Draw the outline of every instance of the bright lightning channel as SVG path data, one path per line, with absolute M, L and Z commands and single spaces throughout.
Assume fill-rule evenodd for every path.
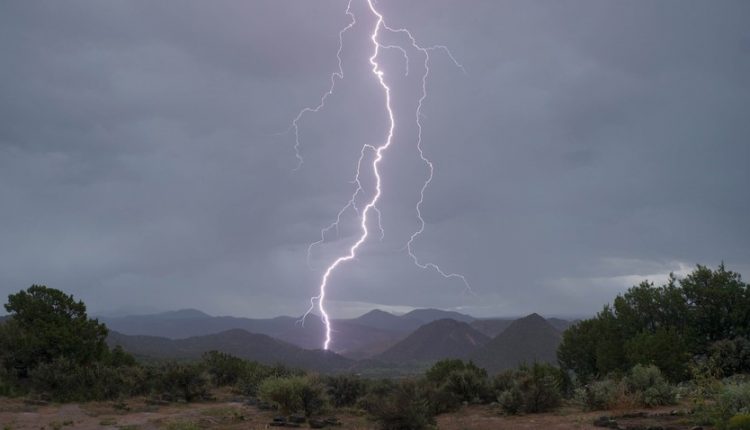
M 312 249 L 325 241 L 327 234 L 335 229 L 337 233 L 342 216 L 350 209 L 355 211 L 360 217 L 361 234 L 356 242 L 349 248 L 348 253 L 337 258 L 324 271 L 319 288 L 319 295 L 310 298 L 310 307 L 301 319 L 302 323 L 315 308 L 316 302 L 326 330 L 323 349 L 328 351 L 332 337 L 331 322 L 324 305 L 328 283 L 331 276 L 340 265 L 355 258 L 360 247 L 369 238 L 368 222 L 371 211 L 376 215 L 381 239 L 385 234 L 381 222 L 380 210 L 377 205 L 382 193 L 379 166 L 387 149 L 391 146 L 395 128 L 395 119 L 391 103 L 391 89 L 387 83 L 377 59 L 381 49 L 397 49 L 403 54 L 405 61 L 405 76 L 409 74 L 409 55 L 404 47 L 397 45 L 385 45 L 380 42 L 379 36 L 382 30 L 392 33 L 402 33 L 407 36 L 412 47 L 424 55 L 424 71 L 421 77 L 421 93 L 415 113 L 418 131 L 417 146 L 420 158 L 428 167 L 429 174 L 420 190 L 420 198 L 415 208 L 420 227 L 410 237 L 405 247 L 414 264 L 421 269 L 432 269 L 445 278 L 455 278 L 461 280 L 465 287 L 465 291 L 473 294 L 470 285 L 464 275 L 446 272 L 435 263 L 422 263 L 413 250 L 415 239 L 425 231 L 425 223 L 421 210 L 426 191 L 432 181 L 434 174 L 434 164 L 424 153 L 422 145 L 422 127 L 421 120 L 423 103 L 427 96 L 426 86 L 429 73 L 429 52 L 437 50 L 444 51 L 453 63 L 465 73 L 463 66 L 458 63 L 448 48 L 442 45 L 421 47 L 408 29 L 389 27 L 385 22 L 383 15 L 376 9 L 372 0 L 365 0 L 376 21 L 370 37 L 373 47 L 373 52 L 369 59 L 373 73 L 384 93 L 389 124 L 386 139 L 380 146 L 365 144 L 362 148 L 356 167 L 353 193 L 345 206 L 337 213 L 336 220 L 321 230 L 321 236 L 319 240 L 310 244 L 307 253 L 307 260 L 309 266 Z M 356 24 L 355 16 L 351 11 L 351 0 L 348 1 L 346 12 L 351 21 L 339 33 L 339 45 L 337 53 L 338 70 L 331 74 L 329 90 L 322 95 L 318 106 L 301 109 L 289 128 L 294 130 L 295 142 L 294 148 L 298 164 L 296 170 L 302 166 L 303 159 L 300 153 L 299 122 L 305 114 L 319 111 L 325 107 L 326 100 L 334 91 L 336 80 L 344 79 L 341 56 L 344 34 Z M 361 167 L 369 151 L 374 155 L 371 166 L 375 179 L 375 193 L 367 204 L 360 211 L 356 203 L 358 197 L 363 190 L 360 179 Z

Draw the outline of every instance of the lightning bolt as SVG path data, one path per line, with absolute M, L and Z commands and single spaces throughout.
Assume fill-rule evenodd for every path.
M 296 158 L 298 163 L 294 170 L 297 171 L 302 167 L 304 160 L 301 154 L 301 143 L 299 129 L 299 124 L 305 115 L 311 113 L 316 113 L 325 107 L 327 99 L 333 94 L 337 80 L 343 80 L 344 76 L 341 56 L 343 49 L 343 44 L 344 34 L 354 26 L 356 22 L 355 16 L 351 11 L 351 0 L 348 0 L 347 7 L 345 13 L 350 19 L 349 23 L 342 29 L 338 33 L 339 41 L 338 49 L 336 54 L 338 67 L 336 71 L 332 72 L 329 79 L 330 83 L 328 90 L 322 94 L 318 104 L 312 107 L 306 107 L 299 111 L 296 117 L 294 118 L 286 132 L 293 131 L 295 140 L 294 149 Z
M 427 96 L 427 80 L 429 73 L 430 52 L 438 50 L 445 52 L 452 62 L 465 73 L 463 66 L 458 62 L 446 46 L 440 45 L 425 47 L 419 45 L 409 30 L 402 28 L 393 28 L 387 25 L 383 15 L 376 9 L 373 0 L 365 0 L 370 11 L 375 16 L 376 21 L 370 37 L 374 51 L 369 58 L 372 72 L 383 91 L 385 99 L 385 108 L 388 118 L 388 130 L 385 140 L 378 146 L 367 144 L 363 145 L 356 167 L 355 177 L 352 182 L 354 190 L 349 200 L 338 212 L 335 221 L 322 229 L 320 239 L 310 244 L 307 251 L 307 260 L 309 266 L 313 248 L 325 242 L 328 233 L 335 229 L 338 236 L 339 226 L 342 218 L 347 211 L 352 210 L 360 217 L 360 234 L 357 240 L 349 249 L 347 253 L 335 259 L 324 271 L 319 288 L 319 294 L 310 299 L 310 306 L 300 321 L 304 323 L 305 319 L 317 306 L 326 329 L 323 349 L 327 350 L 330 346 L 332 330 L 329 316 L 325 308 L 325 299 L 329 280 L 338 267 L 347 262 L 356 258 L 359 249 L 367 240 L 370 235 L 368 226 L 371 214 L 376 215 L 381 241 L 385 234 L 381 221 L 381 213 L 377 205 L 382 194 L 380 165 L 385 153 L 392 144 L 396 124 L 391 101 L 391 89 L 385 79 L 385 75 L 377 60 L 381 49 L 395 49 L 401 52 L 405 61 L 405 76 L 409 76 L 410 58 L 404 46 L 380 43 L 381 31 L 405 35 L 408 39 L 411 47 L 423 55 L 423 71 L 421 78 L 421 93 L 415 113 L 418 132 L 417 147 L 421 160 L 428 168 L 429 173 L 420 190 L 420 198 L 415 207 L 419 227 L 410 237 L 404 248 L 415 265 L 422 269 L 432 269 L 446 279 L 459 279 L 465 286 L 465 292 L 472 292 L 470 285 L 464 275 L 447 272 L 435 263 L 420 261 L 414 250 L 414 241 L 425 231 L 425 223 L 421 210 L 425 197 L 425 193 L 434 178 L 434 163 L 425 155 L 422 145 L 422 111 L 423 103 Z M 355 17 L 351 10 L 351 0 L 348 1 L 346 13 L 350 18 L 350 23 L 339 32 L 339 48 L 337 52 L 338 70 L 331 75 L 329 90 L 321 96 L 318 106 L 305 108 L 294 119 L 290 128 L 295 132 L 295 153 L 299 162 L 297 168 L 301 167 L 303 160 L 300 154 L 299 122 L 305 114 L 318 111 L 324 107 L 326 100 L 333 92 L 335 86 L 336 78 L 343 79 L 343 71 L 341 57 L 344 34 L 357 23 Z M 363 163 L 369 155 L 373 159 L 370 166 L 375 179 L 375 193 L 361 210 L 357 206 L 357 199 L 364 190 L 360 180 Z

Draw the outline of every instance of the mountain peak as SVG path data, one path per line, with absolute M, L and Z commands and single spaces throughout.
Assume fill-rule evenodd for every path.
M 466 323 L 450 319 L 439 319 L 421 326 L 411 334 L 380 355 L 379 358 L 385 361 L 395 362 L 414 361 L 431 361 L 446 358 L 466 358 L 474 350 L 489 341 L 488 337 L 474 329 Z
M 480 366 L 485 368 L 490 372 L 495 372 L 514 367 L 522 363 L 539 362 L 555 363 L 557 348 L 561 341 L 561 333 L 540 315 L 533 313 L 512 322 L 508 327 L 489 342 L 472 357 Z
M 468 323 L 476 319 L 468 315 L 457 312 L 431 308 L 425 308 L 423 309 L 415 309 L 403 315 L 402 318 L 407 319 L 414 319 L 426 323 L 441 319 L 451 319 Z
M 358 317 L 358 318 L 373 317 L 395 317 L 395 315 L 389 312 L 381 310 L 382 309 L 374 309 L 370 311 Z

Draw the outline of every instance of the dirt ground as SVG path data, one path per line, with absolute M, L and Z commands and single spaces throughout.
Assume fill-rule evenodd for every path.
M 145 430 L 155 429 L 178 430 L 221 429 L 269 429 L 275 414 L 242 403 L 227 401 L 185 404 L 153 405 L 142 399 L 134 399 L 124 403 L 100 402 L 77 404 L 63 404 L 35 405 L 21 400 L 0 398 L 0 430 L 19 430 L 23 429 L 46 430 L 80 429 Z M 614 416 L 623 428 L 646 428 L 650 426 L 661 426 L 665 429 L 686 430 L 692 427 L 684 417 L 669 415 L 669 408 L 647 410 L 642 417 L 634 411 L 599 412 L 585 413 L 573 408 L 564 408 L 552 413 L 510 417 L 501 415 L 490 406 L 463 407 L 459 412 L 437 416 L 438 429 L 455 430 L 475 429 L 479 430 L 530 429 L 547 429 L 566 430 L 570 429 L 591 430 L 600 428 L 593 425 L 594 420 L 603 415 Z M 377 429 L 376 425 L 354 412 L 340 411 L 334 415 L 342 422 L 338 429 Z M 630 418 L 621 418 L 623 414 L 636 415 Z

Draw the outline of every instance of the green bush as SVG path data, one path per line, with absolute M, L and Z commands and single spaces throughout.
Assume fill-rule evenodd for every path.
M 10 397 L 22 394 L 23 391 L 19 385 L 17 378 L 9 372 L 4 368 L 0 366 L 0 396 L 5 397 Z
M 308 417 L 313 415 L 320 414 L 325 409 L 327 401 L 323 384 L 316 377 L 310 376 L 292 376 L 288 377 L 272 377 L 267 379 L 261 383 L 258 389 L 258 394 L 261 400 L 271 403 L 280 409 L 282 413 L 287 414 L 302 412 Z
M 706 365 L 708 373 L 715 377 L 720 378 L 727 377 L 735 374 L 746 373 L 750 372 L 750 340 L 743 337 L 739 337 L 734 339 L 723 339 L 712 344 L 709 348 L 705 365 Z
M 750 382 L 727 382 L 719 384 L 718 388 L 708 391 L 702 402 L 698 403 L 696 409 L 696 416 L 699 424 L 713 425 L 720 429 L 727 429 L 730 421 L 734 416 L 750 414 Z
M 726 384 L 720 392 L 716 400 L 716 406 L 719 413 L 720 417 L 726 420 L 735 415 L 740 414 L 750 414 L 750 383 L 747 382 L 738 384 Z
M 429 381 L 437 385 L 443 384 L 447 379 L 449 374 L 455 371 L 466 369 L 468 364 L 459 359 L 444 359 L 437 362 L 429 369 L 425 372 L 425 378 Z M 469 362 L 468 365 L 476 367 L 473 363 Z
M 585 409 L 590 411 L 597 410 L 605 410 L 613 408 L 624 393 L 624 387 L 622 383 L 611 379 L 603 379 L 605 380 L 594 381 L 581 388 L 577 389 L 575 393 L 575 400 Z
M 338 375 L 325 378 L 325 382 L 327 389 L 327 393 L 333 405 L 337 407 L 352 406 L 366 393 L 367 388 L 365 382 L 360 378 L 355 375 Z
M 684 380 L 687 373 L 690 354 L 687 350 L 687 346 L 681 331 L 675 328 L 660 328 L 652 332 L 644 331 L 629 339 L 625 344 L 625 348 L 627 360 L 630 365 L 645 365 L 652 364 L 657 366 L 669 380 L 675 382 Z
M 636 365 L 630 371 L 623 381 L 628 395 L 632 397 L 638 404 L 649 407 L 672 404 L 676 402 L 676 390 L 666 381 L 658 367 L 651 365 L 646 366 L 640 365 Z
M 356 404 L 358 408 L 368 412 L 374 409 L 381 400 L 386 397 L 391 395 L 395 390 L 397 386 L 397 382 L 391 379 L 369 379 L 365 381 L 366 390 L 366 394 L 359 399 Z
M 729 430 L 750 430 L 750 414 L 738 414 L 731 418 L 728 423 L 727 428 Z
M 49 363 L 40 363 L 30 374 L 30 386 L 33 391 L 43 396 L 58 401 L 111 400 L 144 393 L 146 389 L 146 376 L 140 367 L 115 367 L 97 363 L 83 366 L 64 358 L 59 358 Z
M 377 401 L 368 403 L 368 411 L 379 424 L 382 430 L 419 430 L 431 427 L 434 423 L 434 414 L 427 395 L 424 391 L 424 386 L 417 381 L 411 380 L 404 380 L 394 387 L 387 396 L 381 398 Z
M 457 359 L 447 359 L 436 362 L 425 374 L 425 383 L 431 386 L 425 385 L 425 390 L 428 394 L 434 410 L 440 413 L 456 409 L 462 402 L 471 403 L 482 403 L 491 401 L 494 397 L 492 388 L 488 378 L 486 370 L 477 366 L 472 362 L 467 363 Z
M 170 401 L 182 400 L 188 402 L 206 399 L 209 397 L 208 386 L 208 379 L 205 373 L 204 367 L 199 363 L 181 363 L 169 362 L 155 369 L 155 379 L 153 389 L 156 393 L 160 394 L 163 399 Z
M 204 354 L 202 360 L 206 370 L 211 377 L 211 381 L 215 386 L 219 387 L 235 385 L 240 379 L 244 377 L 249 370 L 247 361 L 229 354 L 216 351 L 211 351 Z
M 440 389 L 453 395 L 461 402 L 476 403 L 482 403 L 491 398 L 491 391 L 486 370 L 477 368 L 473 365 L 462 370 L 455 370 L 449 373 L 446 380 Z
M 529 413 L 545 412 L 558 407 L 563 399 L 560 388 L 561 370 L 547 364 L 536 363 L 531 366 L 524 365 L 515 370 L 508 370 L 494 379 L 493 386 L 498 390 L 497 395 L 498 402 L 506 413 L 515 414 L 520 412 Z

